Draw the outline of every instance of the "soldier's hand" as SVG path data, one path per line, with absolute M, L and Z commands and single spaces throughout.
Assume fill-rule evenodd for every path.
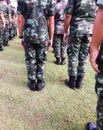
M 12 23 L 10 21 L 9 23 L 9 28 L 13 27 L 12 26 Z
M 5 28 L 5 22 L 2 26 L 3 31 Z
M 99 52 L 99 50 L 97 49 L 91 48 L 90 51 L 90 61 L 92 66 L 96 73 L 99 73 L 100 71 L 98 68 L 97 61 L 96 63 Z
M 24 42 L 23 38 L 20 38 L 20 43 L 22 48 L 24 48 Z
M 67 44 L 68 40 L 68 34 L 66 33 L 64 33 L 63 38 L 64 43 Z
M 52 40 L 49 40 L 47 47 L 47 51 L 48 49 L 49 51 L 52 46 Z

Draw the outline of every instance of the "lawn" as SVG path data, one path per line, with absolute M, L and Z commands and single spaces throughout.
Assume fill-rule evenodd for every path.
M 55 65 L 54 62 L 55 59 L 51 49 L 48 53 L 48 58 L 46 68 L 46 87 L 41 91 L 37 92 L 30 91 L 30 90 L 27 86 L 27 78 L 25 62 L 24 53 L 23 48 L 20 47 L 19 40 L 18 38 L 14 39 L 14 40 L 10 41 L 10 46 L 6 47 L 4 47 L 4 51 L 0 52 L 0 108 L 0 130 L 85 130 L 85 125 L 88 121 L 92 121 L 95 122 L 96 118 L 96 105 L 97 97 L 95 93 L 94 86 L 95 88 L 95 74 L 89 62 L 88 63 L 86 69 L 86 73 L 85 78 L 83 84 L 83 88 L 79 90 L 73 90 L 65 86 L 64 81 L 68 76 L 67 73 L 67 64 L 65 65 Z

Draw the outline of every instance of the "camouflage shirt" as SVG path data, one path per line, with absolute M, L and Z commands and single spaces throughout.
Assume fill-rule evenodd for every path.
M 72 17 L 70 25 L 70 33 L 74 35 L 74 34 L 79 35 L 88 34 L 92 34 L 93 26 L 95 17 L 95 13 L 96 7 L 95 0 L 68 0 L 68 3 L 66 7 L 65 12 L 67 14 L 72 15 Z
M 3 14 L 7 25 L 9 22 L 9 17 L 10 11 L 7 5 L 4 1 L 0 1 L 0 13 L 4 13 Z
M 22 14 L 25 18 L 24 36 L 24 40 L 25 40 L 29 42 L 38 43 L 36 44 L 45 43 L 49 38 L 48 32 L 47 21 L 48 17 L 56 15 L 55 14 L 55 8 L 54 1 L 52 0 L 18 0 L 18 4 L 17 11 L 18 14 Z
M 55 14 L 55 32 L 53 33 L 58 34 L 63 34 L 64 32 L 64 21 L 65 15 L 64 10 L 66 6 L 68 0 L 59 0 L 59 2 L 56 2 L 55 9 L 56 13 Z

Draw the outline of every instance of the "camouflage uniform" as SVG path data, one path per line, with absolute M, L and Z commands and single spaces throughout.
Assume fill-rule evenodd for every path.
M 18 14 L 22 14 L 25 18 L 24 33 L 24 43 L 25 53 L 26 61 L 28 76 L 28 80 L 32 81 L 33 80 L 40 80 L 45 81 L 45 68 L 47 57 L 47 43 L 49 39 L 47 23 L 47 18 L 55 15 L 55 11 L 54 4 L 53 0 L 19 0 L 18 3 L 17 12 Z
M 63 40 L 64 26 L 64 17 L 65 19 L 64 9 L 66 6 L 68 0 L 60 0 L 56 2 L 55 9 L 56 10 L 55 17 L 55 25 L 54 38 L 53 42 L 54 52 L 55 57 L 60 59 L 61 57 L 61 60 L 65 58 L 66 58 L 66 44 L 64 44 Z
M 90 37 L 89 37 L 92 33 L 92 27 L 94 22 L 95 14 L 95 8 L 96 10 L 95 1 L 93 0 L 68 0 L 68 3 L 66 7 L 65 12 L 67 14 L 72 15 L 72 18 L 70 24 L 70 32 L 67 51 L 69 61 L 68 66 L 68 71 L 69 75 L 73 76 L 84 75 L 85 71 L 85 66 L 87 61 L 87 57 L 89 52 L 90 41 Z
M 10 10 L 6 3 L 3 1 L 1 1 L 3 5 L 1 6 L 4 8 L 0 9 L 3 11 L 6 23 L 5 22 L 5 27 L 3 35 L 4 40 L 3 41 L 3 45 L 6 45 L 4 46 L 8 45 L 9 37 L 9 20 Z
M 8 6 L 10 7 L 11 15 L 11 23 L 12 25 L 9 29 L 9 39 L 12 39 L 14 36 L 14 31 L 15 25 L 14 27 L 15 23 L 15 11 L 13 7 L 12 6 Z
M 98 67 L 100 71 L 101 72 L 97 74 L 96 77 L 96 86 L 95 84 L 96 92 L 98 97 L 97 108 L 97 125 L 96 130 L 103 130 L 103 42 L 100 47 L 99 55 L 98 56 L 97 61 Z M 103 8 L 103 0 L 97 0 L 97 5 Z
M 103 42 L 102 45 L 101 44 L 99 55 L 97 59 L 98 67 L 100 71 L 101 72 L 97 74 L 96 77 L 96 85 L 95 86 L 97 95 L 98 95 L 97 110 L 97 129 L 95 130 L 103 130 Z

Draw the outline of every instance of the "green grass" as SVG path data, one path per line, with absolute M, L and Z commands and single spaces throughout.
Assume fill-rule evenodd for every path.
M 0 130 L 85 130 L 85 126 L 86 122 L 90 121 L 94 121 L 95 123 L 96 117 L 96 101 L 97 99 L 94 88 L 95 84 L 95 80 L 94 78 L 95 74 L 89 63 L 87 65 L 86 71 L 87 70 L 85 78 L 83 84 L 83 88 L 80 90 L 72 90 L 64 85 L 64 80 L 68 77 L 67 72 L 67 64 L 63 66 L 58 66 L 53 63 L 55 59 L 51 50 L 48 53 L 48 61 L 46 67 L 46 86 L 42 91 L 38 92 L 34 92 L 30 91 L 26 84 L 27 84 L 27 78 L 25 62 L 24 53 L 23 49 L 20 46 L 18 38 L 14 39 L 16 40 L 10 41 L 10 46 L 6 47 L 4 47 L 4 51 L 0 53 L 0 109 Z

